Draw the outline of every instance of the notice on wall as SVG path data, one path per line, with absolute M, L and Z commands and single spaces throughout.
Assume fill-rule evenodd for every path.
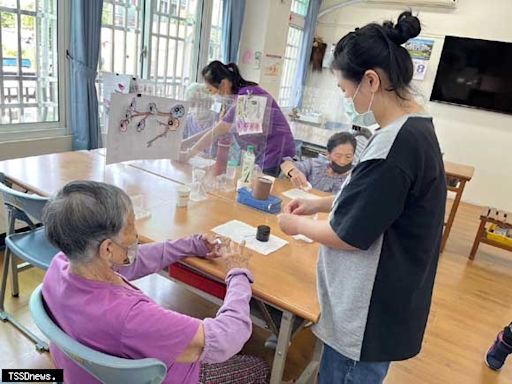
M 263 58 L 262 69 L 263 69 L 262 74 L 266 82 L 279 82 L 280 78 L 283 60 L 283 56 L 279 55 L 270 54 L 266 53 Z
M 434 40 L 430 39 L 420 38 L 415 38 L 407 41 L 404 46 L 408 51 L 413 61 L 414 69 L 413 79 L 418 80 L 424 80 L 427 70 L 429 61 L 431 56 L 434 43 Z

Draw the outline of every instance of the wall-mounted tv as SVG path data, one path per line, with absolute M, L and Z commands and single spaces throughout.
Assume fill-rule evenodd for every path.
M 446 36 L 430 100 L 499 112 L 512 114 L 512 43 L 458 37 Z

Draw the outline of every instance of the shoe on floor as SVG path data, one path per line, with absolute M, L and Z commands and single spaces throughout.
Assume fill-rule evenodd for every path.
M 490 369 L 496 370 L 500 370 L 504 364 L 506 359 L 508 355 L 512 353 L 512 346 L 504 342 L 503 337 L 503 330 L 498 335 L 493 345 L 489 349 L 486 354 L 485 358 L 485 362 Z

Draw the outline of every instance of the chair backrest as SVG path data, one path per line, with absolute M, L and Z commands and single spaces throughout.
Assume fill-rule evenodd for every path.
M 43 209 L 48 200 L 48 198 L 36 195 L 24 193 L 13 189 L 9 187 L 5 184 L 3 175 L 0 173 L 0 192 L 8 209 L 16 209 L 27 214 L 34 219 L 38 221 L 41 221 Z
M 29 306 L 35 324 L 47 338 L 59 348 L 62 352 L 90 374 L 103 383 L 115 383 L 154 384 L 161 383 L 167 375 L 167 369 L 165 364 L 157 359 L 151 358 L 137 359 L 137 360 L 121 358 L 105 354 L 94 350 L 80 343 L 69 336 L 56 324 L 47 312 L 42 294 L 42 283 L 34 291 L 31 296 Z

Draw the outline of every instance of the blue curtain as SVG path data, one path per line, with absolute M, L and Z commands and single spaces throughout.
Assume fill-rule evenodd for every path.
M 95 149 L 101 146 L 101 135 L 99 123 L 97 94 L 95 85 L 100 45 L 101 20 L 103 0 L 71 0 L 70 42 L 68 56 L 70 71 L 70 94 L 69 119 L 73 136 L 73 150 Z
M 319 11 L 321 6 L 322 0 L 310 0 L 305 20 L 303 39 L 300 49 L 298 66 L 293 88 L 294 106 L 299 107 L 302 105 L 304 88 L 306 82 L 312 49 L 313 42 L 315 35 L 316 25 Z
M 223 11 L 222 50 L 224 63 L 237 62 L 241 33 L 245 10 L 246 0 L 223 0 Z

